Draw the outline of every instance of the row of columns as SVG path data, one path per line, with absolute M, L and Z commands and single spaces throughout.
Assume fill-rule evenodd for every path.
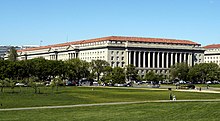
M 69 57 L 69 59 L 77 58 L 77 54 L 75 53 L 68 53 Z
M 192 58 L 192 53 L 172 52 L 163 52 L 141 51 L 127 51 L 128 61 L 127 63 L 130 64 L 132 64 L 137 67 L 150 68 L 168 68 L 176 63 L 186 62 L 189 66 L 192 66 L 193 61 Z
M 78 54 L 76 53 L 68 53 L 68 58 L 70 59 L 77 58 Z M 56 51 L 55 54 L 51 55 L 50 56 L 50 60 L 58 60 L 58 53 Z

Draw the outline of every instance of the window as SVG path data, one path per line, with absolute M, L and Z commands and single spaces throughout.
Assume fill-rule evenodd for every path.
M 121 60 L 124 60 L 124 57 L 122 57 Z
M 117 55 L 117 60 L 119 60 L 119 57 Z
M 117 56 L 119 53 L 119 51 L 117 51 Z
M 111 60 L 114 60 L 114 57 L 112 55 Z
M 118 64 L 116 66 L 118 67 L 119 66 L 119 62 L 115 63 Z
M 126 63 L 122 62 L 122 67 L 124 67 L 124 64 Z
M 121 52 L 121 55 L 125 54 L 123 53 L 125 52 Z
M 111 51 L 111 54 L 114 54 L 114 51 Z
M 114 62 L 111 62 L 111 66 L 114 67 Z

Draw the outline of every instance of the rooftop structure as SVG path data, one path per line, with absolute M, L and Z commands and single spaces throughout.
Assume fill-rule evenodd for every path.
M 30 59 L 40 57 L 50 60 L 68 60 L 74 58 L 78 58 L 85 61 L 90 62 L 98 59 L 102 60 L 106 60 L 112 67 L 124 67 L 129 64 L 133 64 L 139 70 L 139 74 L 142 76 L 149 71 L 153 71 L 159 74 L 163 74 L 167 76 L 169 75 L 169 68 L 176 63 L 180 63 L 184 62 L 191 66 L 197 63 L 204 63 L 204 50 L 201 45 L 195 42 L 188 40 L 167 39 L 161 38 L 154 38 L 132 37 L 114 36 L 110 36 L 106 37 L 84 40 L 76 41 L 64 43 L 38 47 L 34 48 L 30 48 L 19 50 L 17 51 L 19 56 L 20 60 Z
M 215 63 L 219 65 L 220 67 L 220 44 L 213 44 L 205 46 L 204 45 L 205 51 L 204 55 L 205 61 L 204 59 L 205 63 Z

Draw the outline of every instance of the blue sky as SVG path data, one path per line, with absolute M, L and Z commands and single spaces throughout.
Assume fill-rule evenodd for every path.
M 116 36 L 127 36 L 150 37 L 162 38 L 185 39 L 194 41 L 204 45 L 218 43 L 220 43 L 220 0 L 0 0 L 0 45 L 40 45 L 38 44 L 44 45 L 60 43 L 70 41 L 95 38 L 115 35 Z

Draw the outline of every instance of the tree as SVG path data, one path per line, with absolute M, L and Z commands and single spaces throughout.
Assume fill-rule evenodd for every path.
M 145 80 L 153 82 L 153 84 L 158 84 L 159 82 L 159 81 L 163 80 L 163 76 L 161 75 L 156 74 L 152 71 L 151 71 L 147 73 L 146 72 L 144 79 L 145 77 Z
M 65 79 L 66 75 L 66 69 L 67 71 L 66 66 L 63 61 L 53 60 L 47 60 L 48 72 L 49 76 L 48 74 L 48 79 L 50 80 L 56 78 L 58 75 L 61 79 Z
M 188 64 L 184 63 L 177 63 L 171 67 L 170 72 L 172 79 L 172 80 L 176 79 L 183 80 L 188 80 L 188 76 L 189 68 Z
M 2 92 L 4 92 L 4 87 L 7 87 L 8 85 L 9 79 L 7 78 L 3 80 L 0 80 L 1 93 Z
M 6 81 L 10 81 L 6 83 L 10 84 L 9 85 L 13 93 L 14 93 L 14 89 L 16 82 L 15 80 L 11 79 L 10 79 Z
M 17 61 L 18 54 L 17 53 L 16 49 L 13 47 L 12 46 L 9 50 L 8 60 L 10 61 L 14 61 L 12 62 Z
M 6 71 L 8 70 L 8 68 L 10 61 L 6 60 L 0 60 L 0 79 L 4 80 L 4 79 L 8 77 L 8 75 Z
M 67 61 L 66 63 L 67 65 L 67 70 L 68 70 L 67 74 L 69 79 L 72 80 L 77 80 L 79 83 L 80 79 L 89 77 L 89 72 L 88 67 L 89 69 L 89 63 L 85 61 L 79 60 L 81 59 L 75 58 L 77 59 L 72 59 Z
M 38 79 L 35 77 L 32 76 L 31 78 L 29 79 L 29 81 L 28 81 L 28 86 L 32 87 L 35 91 L 36 95 L 37 93 L 40 93 L 40 88 L 39 88 L 41 86 L 41 83 L 38 82 Z M 38 90 L 39 90 L 39 91 Z M 38 92 L 37 91 L 38 91 Z
M 207 81 L 212 81 L 220 79 L 218 78 L 219 70 L 219 66 L 217 64 L 213 63 L 200 63 L 202 64 L 197 64 L 190 69 L 189 72 L 189 76 L 191 80 L 191 81 L 195 82 L 198 81 L 202 81 L 204 83 Z
M 131 64 L 130 64 L 126 66 L 126 77 L 128 81 L 135 80 L 137 79 L 138 75 L 138 71 L 137 71 L 135 66 Z
M 23 68 L 22 75 L 21 73 L 22 78 L 26 78 L 27 80 L 28 82 L 29 80 L 29 78 L 33 76 L 34 76 L 34 70 L 35 72 L 34 68 L 34 64 L 33 60 L 24 60 L 19 62 L 21 63 L 21 64 Z
M 34 81 L 44 81 L 48 79 L 50 75 L 50 67 L 48 63 L 48 61 L 43 58 L 34 58 L 36 59 L 32 59 L 33 67 L 33 74 L 36 78 L 37 76 L 37 80 Z
M 112 76 L 112 82 L 113 84 L 117 83 L 120 84 L 124 84 L 125 82 L 125 73 L 123 68 L 119 67 L 115 67 L 114 69 L 113 67 Z
M 112 80 L 112 74 L 113 68 L 110 66 L 106 66 L 106 68 L 104 70 L 103 76 L 101 80 L 103 81 L 101 82 L 104 82 L 106 84 L 111 82 Z
M 106 67 L 110 65 L 109 64 L 107 61 L 103 60 L 92 60 L 91 63 L 92 72 L 97 75 L 97 80 L 99 83 L 101 73 L 104 73 Z
M 58 91 L 59 86 L 64 85 L 64 84 L 63 80 L 59 77 L 55 77 L 57 78 L 54 78 L 51 84 L 52 89 L 53 91 L 55 86 L 56 87 L 56 91 Z

